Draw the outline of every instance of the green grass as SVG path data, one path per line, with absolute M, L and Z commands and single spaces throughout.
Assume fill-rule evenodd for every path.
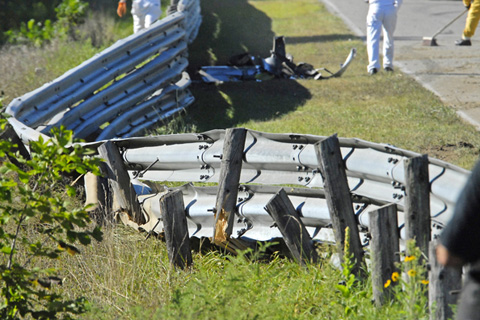
M 368 76 L 366 71 L 367 59 L 364 43 L 350 32 L 337 17 L 332 17 L 319 2 L 314 0 L 294 1 L 237 1 L 213 0 L 203 2 L 204 22 L 196 42 L 191 46 L 190 57 L 192 75 L 200 65 L 225 65 L 231 56 L 247 51 L 254 55 L 267 58 L 272 47 L 274 36 L 285 36 L 286 52 L 292 54 L 296 63 L 307 62 L 316 67 L 336 71 L 347 56 L 351 48 L 357 48 L 357 57 L 341 78 L 325 80 L 302 80 L 298 81 L 282 79 L 260 82 L 226 83 L 218 85 L 195 83 L 192 88 L 197 101 L 188 112 L 188 123 L 194 124 L 198 131 L 237 126 L 267 132 L 291 132 L 329 136 L 336 133 L 341 137 L 354 137 L 374 142 L 392 144 L 398 147 L 429 155 L 470 169 L 478 156 L 480 141 L 478 132 L 456 116 L 455 111 L 442 103 L 439 98 L 412 79 L 398 71 L 393 74 L 380 73 L 374 77 Z M 463 147 L 465 141 L 474 147 Z
M 400 71 L 390 74 L 380 73 L 375 77 L 367 76 L 366 68 L 367 60 L 365 46 L 361 40 L 353 35 L 337 17 L 332 17 L 317 0 L 280 1 L 204 0 L 202 4 L 203 23 L 197 39 L 190 47 L 190 72 L 195 80 L 195 70 L 204 65 L 225 65 L 231 56 L 246 51 L 264 58 L 270 54 L 274 36 L 285 35 L 287 52 L 293 55 L 295 62 L 307 62 L 318 68 L 337 69 L 354 46 L 359 51 L 356 58 L 342 78 L 317 81 L 311 80 L 298 81 L 282 79 L 260 82 L 228 83 L 217 85 L 196 82 L 191 86 L 196 102 L 181 121 L 174 122 L 167 131 L 195 130 L 199 132 L 217 128 L 240 127 L 269 132 L 291 132 L 329 136 L 336 133 L 341 137 L 354 137 L 374 142 L 386 143 L 448 161 L 470 169 L 478 156 L 480 141 L 478 131 L 461 121 L 452 109 L 444 105 L 437 97 Z M 68 297 L 83 295 L 91 302 L 92 310 L 81 319 L 387 319 L 409 319 L 403 312 L 407 305 L 425 309 L 421 299 L 401 301 L 379 308 L 373 307 L 370 281 L 357 283 L 347 298 L 335 287 L 345 277 L 328 262 L 328 251 L 319 264 L 304 268 L 276 254 L 271 262 L 251 261 L 216 251 L 205 254 L 195 253 L 193 269 L 178 272 L 170 267 L 163 242 L 119 225 L 114 229 L 105 230 L 105 241 L 83 249 L 83 253 L 57 262 L 67 280 L 60 290 Z M 112 33 L 102 47 L 92 47 L 90 43 L 59 43 L 35 52 L 16 48 L 0 52 L 0 90 L 5 90 L 6 102 L 40 86 L 87 59 L 110 43 L 131 33 L 131 22 L 112 20 L 107 30 Z M 43 68 L 35 73 L 35 67 Z

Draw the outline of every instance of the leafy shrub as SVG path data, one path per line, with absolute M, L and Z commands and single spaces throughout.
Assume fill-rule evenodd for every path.
M 43 18 L 30 18 L 27 23 L 21 21 L 19 30 L 13 28 L 5 32 L 4 35 L 10 43 L 23 43 L 27 42 L 39 46 L 55 37 L 74 36 L 73 27 L 83 22 L 87 12 L 88 4 L 87 2 L 80 0 L 64 0 L 55 7 L 55 20 L 53 23 L 51 19 L 46 19 L 43 23 L 39 20 Z
M 80 253 L 77 244 L 86 245 L 90 244 L 92 238 L 99 241 L 103 238 L 99 227 L 88 228 L 90 220 L 86 208 L 77 209 L 70 201 L 76 194 L 76 189 L 65 181 L 66 175 L 81 174 L 90 171 L 99 175 L 99 159 L 89 157 L 89 152 L 77 145 L 72 146 L 73 136 L 71 131 L 56 128 L 52 132 L 52 139 L 46 141 L 41 138 L 37 141 L 30 142 L 30 159 L 24 159 L 18 153 L 12 154 L 14 146 L 10 141 L 0 140 L 0 288 L 2 299 L 0 303 L 0 319 L 9 319 L 28 316 L 40 319 L 53 319 L 60 312 L 67 320 L 74 314 L 80 314 L 86 311 L 86 300 L 82 297 L 68 300 L 56 292 L 54 286 L 62 284 L 63 280 L 52 266 L 52 259 L 57 259 L 66 253 L 73 255 Z M 0 130 L 5 130 L 8 121 L 1 117 Z M 12 157 L 16 161 L 8 161 Z

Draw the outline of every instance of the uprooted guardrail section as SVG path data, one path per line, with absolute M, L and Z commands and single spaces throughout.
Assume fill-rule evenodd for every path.
M 49 83 L 12 101 L 6 111 L 23 125 L 42 133 L 48 133 L 52 127 L 64 126 L 74 132 L 76 137 L 91 141 L 122 137 L 136 136 L 151 126 L 176 114 L 193 103 L 194 99 L 188 89 L 191 80 L 185 70 L 188 64 L 188 55 L 187 44 L 192 42 L 197 35 L 201 20 L 199 0 L 182 0 L 178 4 L 175 12 L 147 28 L 120 41 Z
M 235 218 L 231 230 L 232 236 L 260 240 L 265 240 L 281 236 L 280 231 L 272 226 L 273 220 L 265 209 L 267 202 L 284 186 L 288 186 L 285 190 L 313 240 L 333 240 L 329 229 L 331 221 L 324 191 L 324 177 L 321 171 L 315 148 L 316 144 L 327 137 L 299 134 L 275 134 L 246 130 L 245 144 L 241 148 L 242 159 L 238 193 L 235 197 Z M 225 130 L 213 130 L 198 134 L 183 134 L 111 140 L 120 152 L 122 162 L 137 190 L 142 189 L 140 181 L 183 182 L 188 183 L 179 189 L 183 192 L 190 235 L 201 237 L 213 237 L 215 227 L 215 213 L 218 194 L 218 185 L 222 183 L 221 172 L 225 145 L 231 142 L 225 139 Z M 405 161 L 419 154 L 388 145 L 347 138 L 338 138 L 356 218 L 363 231 L 368 229 L 368 212 L 386 204 L 393 203 L 403 213 L 405 197 Z M 458 195 L 468 175 L 468 171 L 437 159 L 428 158 L 430 189 L 429 205 L 434 236 L 450 219 Z M 169 189 L 155 194 L 149 187 L 137 194 L 147 223 L 137 225 L 147 231 L 161 232 L 163 228 L 159 200 Z M 399 227 L 404 235 L 404 217 L 399 214 Z M 190 183 L 213 183 L 217 186 L 199 187 Z M 99 146 L 97 142 L 89 146 Z

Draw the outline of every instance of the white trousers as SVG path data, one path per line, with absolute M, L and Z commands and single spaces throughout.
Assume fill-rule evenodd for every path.
M 131 12 L 133 17 L 133 24 L 134 34 L 141 30 L 147 28 L 157 20 L 160 16 L 162 12 L 160 2 L 160 0 L 134 0 L 132 3 L 132 8 Z
M 369 62 L 367 70 L 369 71 L 375 68 L 380 69 L 379 53 L 380 39 L 383 28 L 383 68 L 389 67 L 393 69 L 394 41 L 393 35 L 395 30 L 397 18 L 397 9 L 394 5 L 392 0 L 392 5 L 384 5 L 370 4 L 367 19 L 367 50 Z

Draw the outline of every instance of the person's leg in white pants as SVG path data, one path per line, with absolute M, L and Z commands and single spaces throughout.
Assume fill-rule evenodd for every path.
M 152 6 L 146 14 L 145 16 L 144 23 L 144 27 L 147 28 L 149 27 L 160 17 L 161 13 L 162 12 L 160 7 L 158 6 Z
M 370 72 L 374 69 L 380 69 L 379 54 L 379 48 L 383 17 L 383 13 L 380 6 L 370 5 L 367 17 L 367 50 L 369 62 L 367 69 L 368 72 Z
M 393 37 L 396 25 L 397 17 L 397 10 L 395 6 L 390 6 L 385 8 L 384 12 L 383 27 L 383 35 L 384 39 L 383 44 L 383 68 L 393 68 L 394 46 L 394 37 Z
M 133 14 L 133 29 L 134 33 L 136 33 L 142 29 L 144 28 L 145 21 L 145 17 L 143 15 Z

